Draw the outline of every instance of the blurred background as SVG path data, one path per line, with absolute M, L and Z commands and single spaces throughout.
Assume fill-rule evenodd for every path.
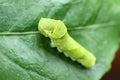
M 120 80 L 120 47 L 116 54 L 114 61 L 113 61 L 111 70 L 107 73 L 105 75 L 102 79 L 103 80 Z

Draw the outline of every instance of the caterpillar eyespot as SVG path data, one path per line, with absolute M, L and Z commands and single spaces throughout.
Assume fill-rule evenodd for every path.
M 38 28 L 41 33 L 42 34 L 46 37 L 49 37 L 51 40 L 51 46 L 53 47 L 57 47 L 57 48 L 59 51 L 64 53 L 65 55 L 65 56 L 69 57 L 74 61 L 76 61 L 81 64 L 87 68 L 90 68 L 94 66 L 96 60 L 95 56 L 92 53 L 87 50 L 81 45 L 77 42 L 68 34 L 67 29 L 63 22 L 59 20 L 57 20 L 46 18 L 41 18 L 40 22 L 39 20 Z

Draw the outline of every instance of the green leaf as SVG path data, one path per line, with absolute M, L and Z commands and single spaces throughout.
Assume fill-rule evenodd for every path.
M 119 24 L 120 18 L 120 0 L 64 0 L 0 0 L 0 80 L 98 80 L 110 69 L 112 60 L 113 60 L 115 53 L 118 48 L 120 40 L 120 22 Z M 87 69 L 82 66 L 78 63 L 74 62 L 70 59 L 65 57 L 63 54 L 58 52 L 56 48 L 51 48 L 50 45 L 50 40 L 39 34 L 38 29 L 38 25 L 39 19 L 42 17 L 47 17 L 55 19 L 59 19 L 63 21 L 66 25 L 68 27 L 68 31 L 73 38 L 80 43 L 87 49 L 93 53 L 96 57 L 97 61 L 95 65 L 92 69 Z

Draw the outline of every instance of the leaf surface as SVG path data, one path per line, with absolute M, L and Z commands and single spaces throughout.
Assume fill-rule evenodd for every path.
M 120 1 L 118 0 L 62 0 L 1 0 L 0 3 L 0 80 L 99 80 L 105 73 L 105 72 L 109 70 L 116 51 L 118 49 L 120 38 L 120 22 L 119 24 L 120 18 Z M 38 24 L 39 20 L 41 17 L 57 19 L 61 20 L 64 22 L 68 29 L 69 34 L 77 41 L 94 54 L 97 59 L 97 61 L 95 65 L 92 69 L 87 69 L 82 66 L 78 63 L 74 62 L 70 59 L 65 57 L 63 54 L 58 52 L 56 48 L 51 48 L 50 45 L 50 40 L 41 35 L 38 31 Z

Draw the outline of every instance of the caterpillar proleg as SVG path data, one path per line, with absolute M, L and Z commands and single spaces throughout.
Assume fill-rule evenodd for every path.
M 39 22 L 38 28 L 41 33 L 42 34 L 46 37 L 49 37 L 51 40 L 51 44 L 53 47 L 57 47 L 57 48 L 59 51 L 64 53 L 65 55 L 65 56 L 69 57 L 74 61 L 76 61 L 81 64 L 87 68 L 90 68 L 94 66 L 96 59 L 94 55 L 86 49 L 80 44 L 77 42 L 68 34 L 67 29 L 65 25 L 62 21 L 58 20 L 56 20 L 48 18 L 41 18 Z

